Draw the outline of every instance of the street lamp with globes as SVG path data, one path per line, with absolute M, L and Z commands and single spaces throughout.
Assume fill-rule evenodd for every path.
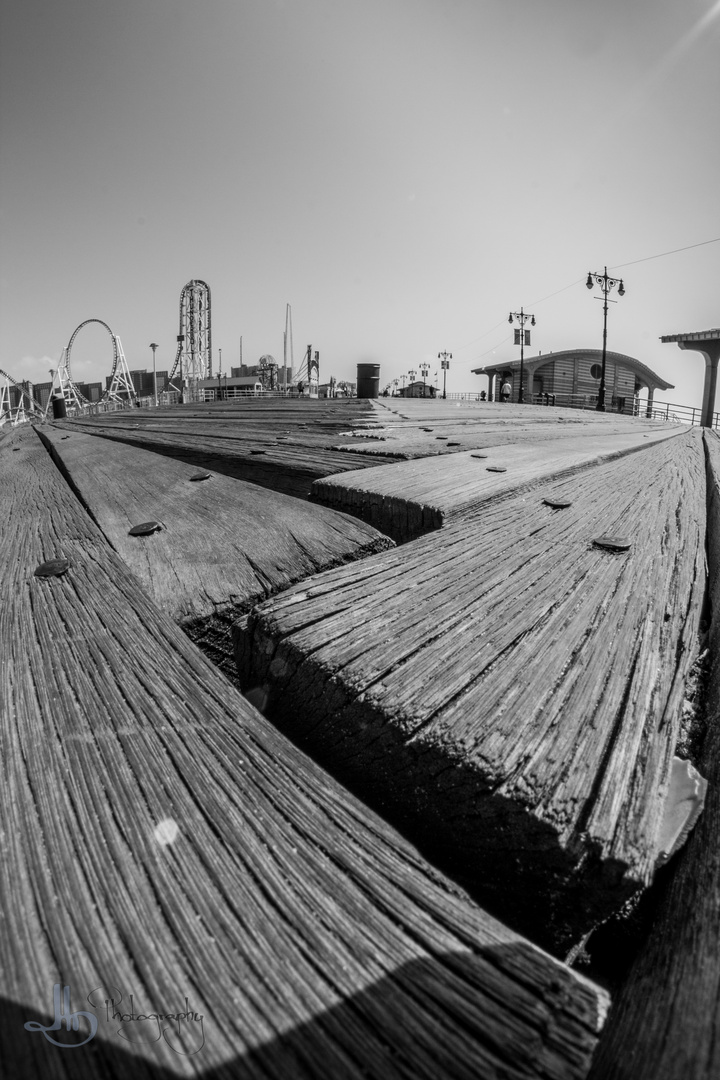
M 524 403 L 524 346 L 527 334 L 527 343 L 529 344 L 530 332 L 524 329 L 525 323 L 529 318 L 531 326 L 535 326 L 536 322 L 534 315 L 526 314 L 521 306 L 520 312 L 510 312 L 508 321 L 512 324 L 514 319 L 518 321 L 520 327 L 520 331 L 515 331 L 516 339 L 515 343 L 518 344 L 518 338 L 521 347 L 520 368 L 520 381 L 518 399 L 518 403 Z M 531 404 L 532 402 L 532 386 L 531 388 Z
M 603 276 L 589 271 L 586 283 L 586 287 L 591 291 L 596 284 L 602 289 L 604 300 L 603 310 L 604 314 L 603 327 L 603 339 L 601 373 L 601 380 L 596 411 L 606 411 L 605 401 L 606 353 L 607 329 L 608 293 L 618 285 L 618 295 L 623 296 L 625 291 L 622 279 L 615 279 L 607 275 L 607 267 L 605 267 Z

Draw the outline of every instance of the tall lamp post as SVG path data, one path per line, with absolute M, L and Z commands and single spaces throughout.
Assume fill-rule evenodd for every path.
M 536 322 L 534 315 L 526 314 L 521 306 L 520 312 L 510 312 L 508 321 L 512 324 L 516 319 L 521 329 L 515 331 L 515 344 L 519 343 L 521 348 L 520 369 L 520 383 L 518 397 L 518 403 L 524 403 L 524 344 L 530 344 L 530 331 L 524 329 L 525 323 L 530 320 L 530 326 L 535 326 Z
M 446 351 L 438 354 L 438 357 L 441 361 L 441 366 L 443 370 L 443 399 L 446 399 L 446 374 L 449 367 L 449 360 L 452 359 L 452 354 Z
M 410 378 L 409 389 L 412 384 L 414 380 L 416 375 L 416 371 L 415 370 L 411 370 L 408 372 L 409 380 Z
M 153 371 L 154 405 L 157 409 L 158 406 L 157 378 L 156 373 L 156 350 L 158 346 L 157 343 L 151 343 L 149 347 L 151 348 L 153 357 Z
M 608 294 L 617 284 L 619 296 L 623 296 L 625 291 L 622 279 L 615 279 L 608 276 L 606 266 L 603 276 L 589 271 L 586 283 L 586 287 L 590 290 L 597 284 L 602 290 L 604 302 L 603 307 L 604 316 L 603 323 L 603 339 L 601 373 L 601 380 L 596 411 L 606 411 L 605 401 L 606 355 L 607 329 Z
M 421 373 L 423 377 L 423 399 L 426 395 L 426 377 L 429 373 L 429 364 L 423 362 L 420 367 Z

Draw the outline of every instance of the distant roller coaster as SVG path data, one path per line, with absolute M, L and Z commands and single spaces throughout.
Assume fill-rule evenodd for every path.
M 180 378 L 184 383 L 212 377 L 211 299 L 210 287 L 204 282 L 194 278 L 184 286 L 181 292 L 179 310 L 179 325 L 176 356 L 170 376 L 171 381 L 180 368 Z
M 68 406 L 84 407 L 90 404 L 81 392 L 72 377 L 71 364 L 72 346 L 79 332 L 90 323 L 97 323 L 107 330 L 112 342 L 113 360 L 109 383 L 101 397 L 100 402 L 114 401 L 124 404 L 128 401 L 134 401 L 136 397 L 135 389 L 130 375 L 120 339 L 103 320 L 91 318 L 84 321 L 76 328 L 62 354 L 57 368 L 54 372 L 49 398 L 45 411 L 47 413 L 53 400 L 62 397 Z
M 0 376 L 6 380 L 6 386 L 0 386 L 0 427 L 8 419 L 14 426 L 42 413 L 42 408 L 40 404 L 22 383 L 18 382 L 4 370 L 0 368 Z M 19 396 L 14 415 L 9 392 L 10 383 Z M 30 413 L 26 413 L 25 404 L 26 402 Z
M 7 379 L 7 384 L 0 388 L 0 423 L 9 418 L 15 423 L 25 418 L 25 403 L 31 414 L 39 413 L 46 417 L 53 401 L 62 398 L 68 407 L 83 408 L 91 405 L 72 377 L 71 358 L 73 345 L 82 328 L 96 322 L 108 332 L 112 345 L 112 368 L 106 388 L 97 404 L 111 402 L 125 405 L 137 401 L 137 396 L 120 340 L 107 323 L 97 317 L 83 320 L 75 329 L 54 370 L 50 392 L 45 409 L 20 383 L 0 369 L 0 377 Z M 184 384 L 212 376 L 211 301 L 210 287 L 204 282 L 194 278 L 183 287 L 180 298 L 178 345 L 170 380 L 179 372 Z M 10 402 L 9 383 L 19 395 L 19 403 L 14 417 Z

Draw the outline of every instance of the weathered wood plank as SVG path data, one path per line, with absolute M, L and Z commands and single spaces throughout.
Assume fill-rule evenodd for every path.
M 172 622 L 155 607 L 67 486 L 34 431 L 26 429 L 0 444 L 2 572 L 0 579 L 3 711 L 0 726 L 0 885 L 4 899 L 0 933 L 4 1000 L 1 1075 L 136 1080 L 152 1076 L 333 1077 L 583 1077 L 607 1001 L 604 993 L 494 920 L 421 859 L 413 848 L 268 725 Z M 98 1036 L 70 1056 L 24 1025 L 29 1020 L 52 1025 L 54 984 L 71 987 L 71 1010 L 96 1013 Z M 142 1014 L 192 1011 L 204 1024 L 173 1022 L 126 1042 L 116 1034 L 133 1022 L 111 1021 L 101 1003 L 121 992 L 120 1012 Z M 61 556 L 70 564 L 61 577 L 37 578 L 36 565 Z M 81 1040 L 90 1032 L 88 1019 L 79 1016 Z M 59 1040 L 73 1041 L 73 1033 L 55 1029 Z
M 720 437 L 705 429 L 708 472 L 708 531 L 709 593 L 712 611 L 709 639 L 710 667 L 705 708 L 706 734 L 698 762 L 699 771 L 708 781 L 704 810 L 688 842 L 665 871 L 667 878 L 650 937 L 637 959 L 611 1013 L 607 1034 L 598 1050 L 591 1076 L 598 1080 L 713 1080 L 720 1075 L 720 1043 L 716 1035 L 720 1018 L 720 550 Z
M 488 503 L 468 519 L 351 567 L 329 572 L 258 607 L 236 631 L 240 680 L 269 687 L 268 715 L 422 844 L 478 894 L 553 948 L 564 949 L 651 879 L 656 862 L 659 819 L 678 728 L 683 679 L 693 660 L 704 589 L 704 465 L 700 435 L 689 433 L 500 502 Z M 593 540 L 607 533 L 630 536 L 632 550 L 618 553 L 598 548 Z M 544 498 L 572 500 L 567 510 L 551 510 Z
M 598 435 L 628 434 L 634 431 L 639 435 L 652 431 L 677 432 L 677 426 L 663 421 L 642 419 L 615 414 L 534 406 L 506 406 L 501 404 L 424 402 L 420 401 L 398 411 L 389 406 L 377 410 L 377 423 L 356 423 L 350 431 L 341 433 L 341 440 L 336 443 L 338 449 L 350 450 L 363 455 L 393 455 L 406 459 L 440 455 L 529 440 L 535 443 L 576 434 L 581 431 Z
M 190 412 L 182 408 L 154 411 L 136 409 L 63 421 L 55 425 L 69 431 L 76 430 L 132 444 L 153 452 L 177 458 L 195 466 L 207 468 L 299 498 L 307 498 L 314 479 L 340 471 L 362 468 L 363 462 L 350 452 L 332 449 L 338 433 L 360 416 L 366 423 L 373 414 L 365 407 L 349 408 L 347 402 L 287 401 L 264 402 L 257 398 L 239 406 L 197 406 Z
M 313 483 L 312 498 L 317 502 L 358 516 L 399 542 L 406 542 L 432 529 L 439 528 L 494 497 L 523 488 L 540 480 L 559 475 L 679 435 L 679 428 L 666 426 L 650 432 L 641 428 L 619 433 L 596 434 L 592 427 L 562 438 L 539 439 L 532 435 L 519 442 L 511 441 L 513 435 L 477 435 L 476 441 L 483 451 L 454 453 L 448 456 L 405 461 L 324 478 Z
M 213 472 L 206 481 L 192 481 L 199 471 L 184 463 L 124 444 L 76 432 L 69 433 L 47 426 L 40 433 L 108 541 L 142 582 L 147 595 L 209 653 L 212 659 L 234 676 L 230 630 L 233 620 L 261 600 L 316 572 L 392 547 L 392 541 L 358 519 Z M 130 536 L 131 527 L 153 520 L 163 523 L 162 530 L 147 536 Z

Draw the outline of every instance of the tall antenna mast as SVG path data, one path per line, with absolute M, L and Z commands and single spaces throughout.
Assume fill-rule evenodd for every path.
M 284 369 L 285 367 L 284 381 L 285 389 L 287 389 L 287 371 L 288 347 L 289 345 L 290 365 L 290 385 L 294 385 L 294 360 L 292 330 L 292 319 L 291 306 L 288 302 L 286 305 L 286 318 L 284 340 Z

